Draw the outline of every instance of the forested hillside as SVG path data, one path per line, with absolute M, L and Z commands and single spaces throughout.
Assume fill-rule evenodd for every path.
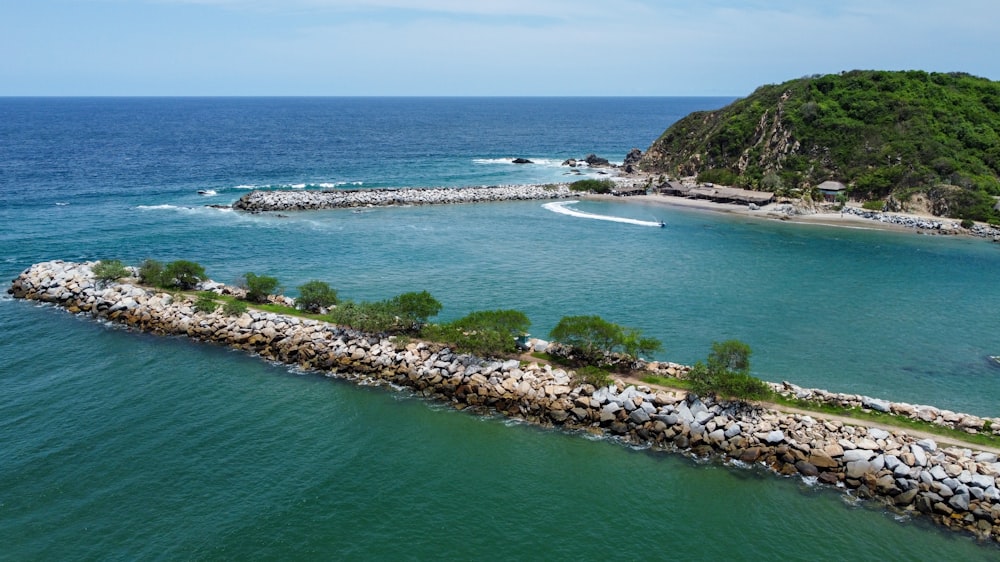
M 904 202 L 916 193 L 924 193 L 938 214 L 981 220 L 997 220 L 994 197 L 1000 194 L 1000 83 L 962 73 L 852 71 L 835 75 L 813 76 L 758 88 L 753 94 L 717 111 L 692 113 L 672 126 L 649 148 L 639 165 L 642 170 L 678 176 L 697 175 L 704 181 L 809 197 L 813 188 L 825 180 L 836 180 L 848 185 L 850 197 L 863 200 L 893 199 Z

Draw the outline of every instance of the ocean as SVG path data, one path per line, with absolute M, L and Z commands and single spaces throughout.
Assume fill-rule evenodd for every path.
M 1000 354 L 1000 316 L 990 313 L 999 296 L 1000 247 L 982 240 L 796 224 L 633 203 L 581 201 L 569 209 L 623 220 L 607 221 L 555 212 L 540 201 L 247 215 L 205 206 L 230 204 L 249 189 L 343 189 L 545 183 L 600 176 L 590 169 L 574 175 L 561 162 L 593 153 L 619 163 L 631 147 L 646 148 L 671 123 L 692 111 L 719 108 L 730 98 L 0 98 L 0 272 L 7 281 L 34 262 L 56 259 L 194 260 L 216 280 L 231 283 L 248 271 L 276 276 L 290 296 L 307 280 L 327 280 L 344 299 L 367 300 L 427 289 L 443 304 L 442 321 L 482 309 L 515 308 L 532 318 L 532 335 L 545 338 L 562 315 L 596 314 L 664 341 L 658 359 L 690 364 L 706 356 L 713 341 L 738 338 L 753 348 L 752 371 L 759 377 L 997 417 L 1000 371 L 987 357 Z M 840 560 L 847 556 L 907 560 L 992 560 L 998 549 L 794 478 L 778 478 L 756 468 L 699 462 L 580 435 L 462 413 L 404 392 L 358 387 L 211 345 L 141 334 L 4 296 L 0 308 L 0 560 L 270 559 L 752 559 Z

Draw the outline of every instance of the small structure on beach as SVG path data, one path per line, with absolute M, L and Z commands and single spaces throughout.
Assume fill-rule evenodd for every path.
M 824 199 L 829 202 L 833 202 L 842 194 L 846 193 L 847 187 L 842 183 L 835 181 L 829 180 L 821 183 L 817 187 L 823 195 Z
M 667 181 L 657 187 L 657 191 L 662 194 L 681 197 L 688 197 L 690 189 L 694 186 L 686 185 L 679 181 Z
M 719 203 L 731 203 L 747 205 L 755 204 L 761 206 L 773 202 L 775 195 L 771 192 L 755 191 L 738 188 L 718 186 L 707 184 L 692 185 L 676 181 L 668 181 L 658 186 L 657 190 L 660 194 L 687 198 L 708 200 Z
M 772 202 L 775 195 L 771 192 L 754 191 L 739 188 L 701 185 L 691 188 L 688 192 L 688 197 L 710 200 L 719 203 L 731 203 L 747 205 L 754 204 L 761 206 L 766 205 Z
M 619 185 L 611 190 L 611 194 L 615 196 L 630 196 L 645 195 L 647 190 L 646 187 L 639 185 Z

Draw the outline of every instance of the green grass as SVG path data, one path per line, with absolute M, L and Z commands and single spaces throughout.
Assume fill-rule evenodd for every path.
M 693 387 L 690 381 L 673 377 L 654 375 L 649 375 L 641 378 L 642 381 L 650 384 L 685 390 L 689 390 Z

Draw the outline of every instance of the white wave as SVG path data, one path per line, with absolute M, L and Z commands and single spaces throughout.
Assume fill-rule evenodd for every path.
M 142 210 L 179 210 L 184 211 L 191 210 L 190 207 L 179 206 L 167 204 L 162 204 L 158 205 L 139 205 L 135 208 Z
M 241 184 L 241 185 L 234 186 L 234 189 L 238 189 L 251 190 L 256 189 L 259 187 L 254 185 Z
M 290 187 L 294 189 L 302 189 L 306 188 L 307 184 L 301 183 L 299 184 L 291 184 Z
M 521 166 L 525 164 L 514 164 L 513 160 L 518 157 L 507 157 L 505 158 L 477 158 L 473 159 L 473 163 L 483 165 L 501 164 Z M 558 161 L 550 158 L 543 158 L 521 157 L 531 161 L 531 164 L 545 166 L 557 166 L 561 165 L 561 160 Z
M 663 223 L 651 221 L 646 221 L 635 219 L 590 213 L 584 212 L 569 208 L 568 206 L 580 202 L 575 200 L 570 201 L 544 203 L 542 207 L 553 212 L 579 218 L 608 221 L 650 227 L 661 227 Z
M 55 205 L 58 206 L 67 206 L 70 204 L 67 202 L 56 202 Z

